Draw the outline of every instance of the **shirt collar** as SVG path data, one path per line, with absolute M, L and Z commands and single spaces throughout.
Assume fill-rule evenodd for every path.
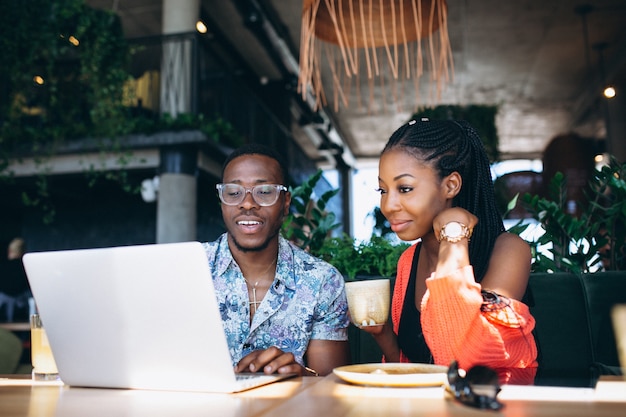
M 289 242 L 281 236 L 279 236 L 279 246 L 276 277 L 286 288 L 295 289 L 296 284 L 294 255 L 293 250 Z M 224 233 L 218 240 L 217 258 L 218 263 L 215 267 L 216 273 L 220 276 L 224 274 L 232 264 L 236 269 L 240 269 L 233 257 L 228 244 L 227 233 Z

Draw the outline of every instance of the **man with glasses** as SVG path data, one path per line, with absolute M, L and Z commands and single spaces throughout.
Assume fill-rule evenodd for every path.
M 234 366 L 237 372 L 294 373 L 301 375 L 329 374 L 333 368 L 349 363 L 349 351 L 347 339 L 348 316 L 343 277 L 334 267 L 296 247 L 280 235 L 283 220 L 289 211 L 291 197 L 286 185 L 288 177 L 287 169 L 280 156 L 270 148 L 255 144 L 250 144 L 234 151 L 226 160 L 222 169 L 222 182 L 216 186 L 221 203 L 222 214 L 227 232 L 205 246 Z

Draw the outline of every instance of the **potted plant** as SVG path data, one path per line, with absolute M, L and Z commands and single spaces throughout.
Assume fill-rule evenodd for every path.
M 620 163 L 611 156 L 609 164 L 595 171 L 586 193 L 587 200 L 578 202 L 580 215 L 571 214 L 567 207 L 566 195 L 567 183 L 565 176 L 558 171 L 549 184 L 549 197 L 527 194 L 521 196 L 521 204 L 543 228 L 544 232 L 537 240 L 529 240 L 534 256 L 532 271 L 537 272 L 568 272 L 579 274 L 600 270 L 626 270 L 626 163 Z M 530 226 L 520 222 L 509 230 L 521 236 Z
M 344 276 L 346 280 L 363 279 L 367 277 L 382 277 L 391 278 L 395 276 L 397 262 L 400 255 L 409 245 L 405 243 L 401 244 L 396 244 L 384 237 L 373 235 L 368 242 L 359 242 L 345 233 L 338 237 L 333 237 L 332 232 L 340 226 L 334 213 L 326 211 L 327 202 L 338 193 L 338 189 L 327 191 L 318 198 L 314 198 L 314 188 L 324 172 L 319 170 L 298 186 L 289 188 L 292 195 L 292 212 L 285 218 L 282 228 L 283 236 L 314 255 L 328 262 L 337 268 Z
M 332 237 L 332 232 L 340 226 L 336 221 L 335 214 L 326 210 L 327 203 L 340 190 L 327 190 L 319 199 L 314 198 L 314 189 L 323 172 L 319 170 L 298 187 L 289 187 L 292 194 L 292 210 L 283 223 L 282 232 L 285 237 L 312 254 L 326 260 L 343 274 L 345 281 L 370 280 L 383 278 L 390 279 L 390 291 L 392 291 L 398 257 L 410 245 L 406 243 L 396 244 L 383 236 L 373 235 L 369 242 L 359 242 L 345 233 L 337 237 Z M 362 331 L 351 324 L 348 330 L 352 363 L 380 362 L 382 353 L 371 334 Z
M 545 375 L 559 379 L 565 370 L 578 378 L 584 378 L 592 385 L 599 374 L 619 373 L 619 360 L 616 348 L 616 342 L 611 323 L 611 310 L 617 304 L 626 304 L 626 194 L 626 165 L 611 157 L 609 164 L 594 172 L 586 192 L 587 200 L 578 202 L 578 214 L 571 214 L 566 201 L 567 178 L 560 172 L 555 175 L 549 185 L 548 197 L 528 194 L 521 196 L 520 202 L 543 229 L 543 234 L 535 239 L 527 238 L 533 253 L 532 272 L 530 278 L 532 297 L 531 311 L 536 320 L 536 337 L 542 356 L 542 369 Z M 522 236 L 529 226 L 521 222 L 509 230 Z
M 315 254 L 334 230 L 341 226 L 336 221 L 336 217 L 334 213 L 326 211 L 326 203 L 338 193 L 338 189 L 327 191 L 317 199 L 313 198 L 315 186 L 322 177 L 323 171 L 319 170 L 301 184 L 295 187 L 290 187 L 292 212 L 283 220 L 282 231 L 283 236 L 303 249 Z
M 327 238 L 315 254 L 335 266 L 344 276 L 347 281 L 385 277 L 390 278 L 395 277 L 399 257 L 410 245 L 406 243 L 396 244 L 384 237 L 373 235 L 369 241 L 359 242 L 344 233 L 341 237 L 335 237 Z

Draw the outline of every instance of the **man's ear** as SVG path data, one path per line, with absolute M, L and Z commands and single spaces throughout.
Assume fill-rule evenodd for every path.
M 291 194 L 289 191 L 285 191 L 285 203 L 283 207 L 283 216 L 285 217 L 289 214 L 291 201 Z
M 444 178 L 443 182 L 444 190 L 445 194 L 446 192 L 446 197 L 451 199 L 455 197 L 460 191 L 462 186 L 462 178 L 460 174 L 456 171 Z

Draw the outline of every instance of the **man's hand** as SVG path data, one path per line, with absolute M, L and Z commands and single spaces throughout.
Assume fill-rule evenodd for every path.
M 252 352 L 241 359 L 235 368 L 235 372 L 262 372 L 266 374 L 279 373 L 279 374 L 290 373 L 294 373 L 301 376 L 306 374 L 305 367 L 296 362 L 293 354 L 284 352 L 276 347 L 273 346 L 265 350 L 259 350 Z

